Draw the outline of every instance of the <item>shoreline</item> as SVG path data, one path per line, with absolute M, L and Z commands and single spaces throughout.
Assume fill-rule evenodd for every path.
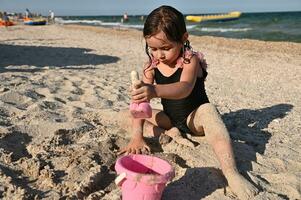
M 283 41 L 279 40 L 279 41 L 271 40 L 249 39 L 251 38 L 233 38 L 229 37 L 217 36 L 204 35 L 202 36 L 189 33 L 189 29 L 188 31 L 190 37 L 202 37 L 217 38 L 233 40 L 247 40 L 263 42 L 280 43 L 290 43 L 301 44 L 301 42 L 288 41 L 284 40 Z M 61 24 L 62 26 L 79 27 L 91 27 L 103 29 L 122 30 L 135 31 L 142 32 L 142 30 L 135 28 L 127 27 L 107 26 L 97 25 L 73 24 Z
M 47 26 L 14 26 L 0 32 L 0 184 L 0 195 L 2 199 L 23 198 L 58 199 L 64 197 L 83 198 L 92 199 L 96 197 L 109 200 L 118 200 L 122 191 L 114 183 L 115 174 L 113 167 L 117 158 L 116 151 L 127 143 L 129 135 L 117 125 L 116 117 L 119 110 L 128 108 L 130 101 L 128 93 L 130 71 L 134 69 L 141 71 L 143 64 L 147 59 L 144 50 L 144 43 L 141 31 L 74 25 L 51 25 Z M 254 198 L 258 200 L 273 199 L 301 199 L 299 178 L 301 169 L 300 139 L 301 87 L 301 44 L 289 42 L 269 42 L 246 39 L 232 39 L 208 36 L 189 36 L 194 49 L 203 52 L 208 63 L 208 76 L 205 83 L 210 102 L 216 105 L 230 133 L 239 170 L 263 190 Z M 155 150 L 154 154 L 167 160 L 173 165 L 176 171 L 176 177 L 166 188 L 163 194 L 163 199 L 217 199 L 226 200 L 233 199 L 220 171 L 218 163 L 213 152 L 203 137 L 188 136 L 198 145 L 194 149 L 173 142 L 159 147 L 154 138 L 149 140 Z M 151 101 L 153 108 L 160 108 L 160 100 Z
M 186 21 L 188 32 L 198 35 L 208 35 L 223 36 L 229 38 L 253 38 L 264 41 L 290 41 L 300 43 L 301 41 L 298 33 L 300 28 L 296 23 L 301 17 L 300 12 L 293 12 L 279 13 L 243 13 L 239 20 L 227 23 L 213 23 L 209 22 L 201 23 L 195 23 Z M 72 22 L 76 22 L 84 24 L 106 26 L 122 26 L 141 29 L 143 28 L 143 23 L 139 16 L 130 16 L 129 23 L 120 24 L 119 17 L 109 16 L 73 16 L 71 17 L 63 17 L 58 20 L 62 23 L 71 24 Z

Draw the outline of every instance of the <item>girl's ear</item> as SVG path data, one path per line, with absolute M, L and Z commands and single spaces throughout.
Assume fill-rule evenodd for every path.
M 189 37 L 188 32 L 185 32 L 182 38 L 182 41 L 183 43 L 188 40 L 188 35 Z

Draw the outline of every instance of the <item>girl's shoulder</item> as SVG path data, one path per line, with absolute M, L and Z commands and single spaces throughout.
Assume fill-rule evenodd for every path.
M 151 59 L 145 62 L 144 65 L 143 70 L 145 74 L 148 73 L 146 74 L 154 75 L 154 69 L 157 68 L 157 63 L 158 65 L 159 61 L 152 58 Z
M 207 69 L 207 64 L 203 53 L 199 51 L 194 51 L 191 49 L 186 49 L 181 57 L 178 58 L 177 62 L 176 67 L 181 68 L 182 68 L 186 65 L 184 64 L 188 64 L 193 60 L 191 59 L 196 59 L 197 62 L 199 62 L 201 67 L 205 70 Z

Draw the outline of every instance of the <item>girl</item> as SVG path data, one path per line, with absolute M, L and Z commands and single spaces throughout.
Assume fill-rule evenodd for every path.
M 220 163 L 222 171 L 227 179 L 229 185 L 234 192 L 241 199 L 248 199 L 254 196 L 257 191 L 255 187 L 239 174 L 235 163 L 229 135 L 217 111 L 213 105 L 209 103 L 204 86 L 204 81 L 207 75 L 206 68 L 206 64 L 202 54 L 193 51 L 188 40 L 188 35 L 183 15 L 179 11 L 172 7 L 168 6 L 161 6 L 150 13 L 145 22 L 143 32 L 146 43 L 146 52 L 150 59 L 144 70 L 143 76 L 143 80 L 135 85 L 135 90 L 131 91 L 132 101 L 138 103 L 151 100 L 153 98 L 161 98 L 161 102 L 163 106 L 163 111 L 157 110 L 153 110 L 153 116 L 149 119 L 132 119 L 132 138 L 128 145 L 122 149 L 120 153 L 141 153 L 146 150 L 151 151 L 143 139 L 143 128 L 147 133 L 151 132 L 154 137 L 163 134 L 171 136 L 175 138 L 182 133 L 188 133 L 196 135 L 205 135 L 208 142 L 212 147 Z M 177 140 L 184 143 L 183 140 Z

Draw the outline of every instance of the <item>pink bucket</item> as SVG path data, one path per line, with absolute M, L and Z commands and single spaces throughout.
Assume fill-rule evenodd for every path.
M 122 192 L 122 200 L 160 200 L 164 189 L 167 182 L 172 180 L 174 178 L 175 174 L 173 167 L 166 161 L 154 156 L 134 154 L 130 155 L 124 156 L 118 159 L 115 165 L 115 169 L 118 175 L 115 181 L 117 185 L 121 186 Z

